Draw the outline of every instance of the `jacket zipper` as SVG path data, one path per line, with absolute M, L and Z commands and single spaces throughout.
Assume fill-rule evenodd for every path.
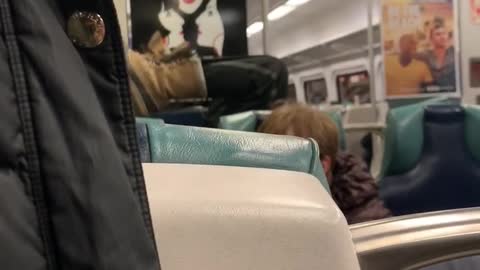
M 30 184 L 32 200 L 36 211 L 40 235 L 44 246 L 47 265 L 47 269 L 52 270 L 58 269 L 53 241 L 52 225 L 47 204 L 43 180 L 41 174 L 39 158 L 37 147 L 28 87 L 24 71 L 21 55 L 16 36 L 15 29 L 11 13 L 10 0 L 0 0 L 0 10 L 1 22 L 3 26 L 3 32 L 13 79 L 14 88 L 17 100 L 19 114 L 23 129 L 23 134 L 25 146 L 27 162 L 26 174 L 23 175 L 25 182 Z
M 120 37 L 120 28 L 116 18 L 117 18 L 116 10 L 112 0 L 108 0 L 107 2 L 109 12 L 107 21 L 112 22 L 110 26 L 112 31 L 111 35 L 115 69 L 119 82 L 119 90 L 121 101 L 122 113 L 124 117 L 128 140 L 128 149 L 132 158 L 134 172 L 135 182 L 134 190 L 137 194 L 146 228 L 158 257 L 158 252 L 156 244 L 151 215 L 141 161 L 139 148 L 138 148 L 136 128 L 129 88 L 128 74 L 125 65 L 126 61 L 123 47 L 123 43 Z

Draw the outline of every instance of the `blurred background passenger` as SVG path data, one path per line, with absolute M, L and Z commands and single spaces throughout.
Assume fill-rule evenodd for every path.
M 216 58 L 201 58 L 190 43 L 184 43 L 172 49 L 166 48 L 164 39 L 158 31 L 152 37 L 145 51 L 141 52 L 130 50 L 128 54 L 128 63 L 134 107 L 137 116 L 151 116 L 157 113 L 179 108 L 178 104 L 171 101 L 183 101 L 191 99 L 207 99 L 208 115 L 209 126 L 216 127 L 220 116 L 251 110 L 265 110 L 275 100 L 287 98 L 288 92 L 288 71 L 285 64 L 279 59 L 269 56 L 259 56 Z M 189 104 L 185 101 L 180 104 Z
M 349 224 L 352 224 L 386 218 L 391 216 L 390 210 L 386 209 L 383 202 L 378 196 L 378 188 L 365 163 L 359 158 L 351 154 L 339 151 L 339 137 L 337 127 L 328 114 L 319 111 L 304 105 L 296 104 L 287 104 L 274 110 L 271 115 L 263 122 L 259 128 L 260 132 L 272 134 L 296 136 L 306 138 L 313 138 L 318 143 L 320 150 L 320 159 L 330 186 L 333 198 L 346 217 Z

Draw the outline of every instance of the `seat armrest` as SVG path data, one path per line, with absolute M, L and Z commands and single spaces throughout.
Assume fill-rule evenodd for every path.
M 351 228 L 362 269 L 376 270 L 391 269 L 420 269 L 442 262 L 470 256 L 480 255 L 480 208 L 472 208 L 411 215 L 371 222 L 353 226 Z M 479 269 L 475 267 L 470 269 Z

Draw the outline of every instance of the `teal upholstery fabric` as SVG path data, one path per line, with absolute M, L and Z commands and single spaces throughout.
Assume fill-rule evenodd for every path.
M 247 112 L 231 115 L 221 117 L 218 127 L 221 129 L 243 131 L 255 132 L 260 121 L 271 113 L 271 111 L 250 111 Z M 327 112 L 336 125 L 339 132 L 339 141 L 341 149 L 345 150 L 346 146 L 346 135 L 343 126 L 342 117 L 340 113 L 332 112 Z
M 392 175 L 404 172 L 414 166 L 420 158 L 423 144 L 423 125 L 424 109 L 427 105 L 423 106 L 416 104 L 395 109 L 390 112 L 387 118 L 387 128 L 385 134 L 385 139 L 383 167 L 383 175 Z
M 249 131 L 253 132 L 256 130 L 256 126 L 258 121 L 257 119 L 257 115 L 256 111 L 250 111 L 237 114 L 226 116 L 221 117 L 219 123 L 219 129 L 231 130 L 244 131 Z
M 411 168 L 401 173 L 384 177 L 379 184 L 379 194 L 394 215 L 402 215 L 463 208 L 476 207 L 480 206 L 480 162 L 473 157 L 472 152 L 467 141 L 467 130 L 472 129 L 466 125 L 470 125 L 474 122 L 468 123 L 465 108 L 460 104 L 437 104 L 424 108 L 422 148 L 419 160 Z M 478 117 L 478 111 L 470 110 L 470 118 Z
M 211 165 L 246 167 L 264 168 L 293 171 L 308 173 L 314 175 L 329 192 L 329 187 L 319 159 L 319 152 L 318 145 L 312 140 L 307 140 L 295 137 L 270 135 L 248 132 L 243 132 L 181 126 L 169 125 L 157 120 L 147 119 L 138 119 L 137 123 L 147 123 L 150 143 L 152 163 L 200 164 Z
M 466 106 L 465 109 L 466 133 L 465 131 L 466 136 L 466 140 L 468 149 L 470 150 L 472 155 L 475 160 L 480 161 L 480 106 Z
M 420 158 L 423 147 L 423 138 L 424 136 L 423 129 L 424 109 L 430 105 L 441 104 L 447 104 L 451 101 L 447 98 L 442 97 L 431 99 L 411 105 L 401 107 L 390 110 L 387 117 L 387 127 L 385 133 L 385 141 L 383 162 L 382 169 L 382 176 L 388 176 L 402 173 L 414 167 Z
M 441 96 L 439 97 L 429 97 L 406 99 L 396 99 L 390 100 L 388 101 L 389 107 L 390 109 L 394 109 L 406 106 L 414 105 L 427 102 L 431 102 L 435 103 L 442 102 L 449 102 L 456 104 L 460 104 L 461 100 L 460 99 L 456 97 Z

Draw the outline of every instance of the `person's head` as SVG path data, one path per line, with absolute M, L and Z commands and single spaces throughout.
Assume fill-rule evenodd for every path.
M 417 42 L 413 34 L 405 34 L 400 37 L 399 46 L 400 50 L 400 54 L 402 57 L 406 57 L 413 58 L 417 52 Z
M 432 43 L 433 48 L 438 49 L 445 49 L 448 47 L 449 39 L 449 34 L 445 26 L 444 20 L 440 18 L 436 18 L 436 19 L 430 33 L 431 45 Z
M 296 104 L 289 104 L 277 108 L 272 113 L 259 127 L 259 132 L 280 135 L 288 135 L 314 139 L 318 143 L 320 150 L 320 157 L 324 171 L 330 183 L 332 179 L 332 171 L 334 167 L 335 160 L 339 145 L 338 132 L 336 125 L 327 114 L 304 105 Z

